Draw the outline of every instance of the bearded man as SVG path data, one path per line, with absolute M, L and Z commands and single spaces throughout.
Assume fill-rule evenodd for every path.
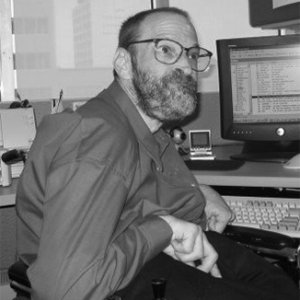
M 232 216 L 232 212 L 220 196 L 208 186 L 199 185 L 176 150 L 171 138 L 162 128 L 170 122 L 178 122 L 193 113 L 197 105 L 197 73 L 206 70 L 210 62 L 211 52 L 199 46 L 195 29 L 187 13 L 175 8 L 163 8 L 142 12 L 126 20 L 121 27 L 118 47 L 113 60 L 115 79 L 110 86 L 75 112 L 65 112 L 45 117 L 38 129 L 36 138 L 31 148 L 17 191 L 18 229 L 18 257 L 29 266 L 27 274 L 32 286 L 32 300 L 99 300 L 115 294 L 125 299 L 152 299 L 151 278 L 162 277 L 167 279 L 167 299 L 196 300 L 297 299 L 297 288 L 282 272 L 255 255 L 223 237 L 221 233 Z

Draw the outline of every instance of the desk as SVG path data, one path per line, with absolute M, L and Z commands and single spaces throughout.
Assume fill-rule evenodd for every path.
M 255 187 L 270 187 L 294 189 L 300 189 L 300 170 L 285 169 L 281 163 L 261 162 L 245 162 L 239 169 L 224 171 L 220 170 L 216 171 L 202 170 L 204 171 L 193 171 L 196 178 L 199 183 L 215 186 L 232 186 Z M 225 145 L 221 146 L 216 146 L 212 149 L 214 153 L 218 159 L 228 159 L 233 154 L 241 153 L 242 145 Z

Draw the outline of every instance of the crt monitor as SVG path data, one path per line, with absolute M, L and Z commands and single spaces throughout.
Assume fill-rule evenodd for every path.
M 243 152 L 233 158 L 245 160 L 279 161 L 284 162 L 299 152 L 300 138 L 300 35 L 287 35 L 283 36 L 254 37 L 219 40 L 217 42 L 220 95 L 221 121 L 221 137 L 229 140 L 244 141 L 244 146 Z
M 209 130 L 190 130 L 189 132 L 189 136 L 190 152 L 205 152 L 210 151 L 212 150 L 211 137 L 211 131 Z

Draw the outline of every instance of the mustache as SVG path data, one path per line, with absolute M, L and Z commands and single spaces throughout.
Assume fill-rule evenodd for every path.
M 197 81 L 190 75 L 186 75 L 183 70 L 179 69 L 175 69 L 169 74 L 165 76 L 161 79 L 161 83 L 163 87 L 167 89 L 171 83 L 171 85 L 173 85 L 180 86 L 182 90 L 183 94 L 187 94 L 192 95 L 197 93 Z

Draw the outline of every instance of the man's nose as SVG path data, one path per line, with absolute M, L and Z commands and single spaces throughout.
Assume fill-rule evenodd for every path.
M 181 56 L 177 63 L 177 67 L 183 70 L 186 76 L 187 75 L 191 75 L 193 73 L 192 64 L 191 60 L 187 57 L 187 55 L 184 50 Z

